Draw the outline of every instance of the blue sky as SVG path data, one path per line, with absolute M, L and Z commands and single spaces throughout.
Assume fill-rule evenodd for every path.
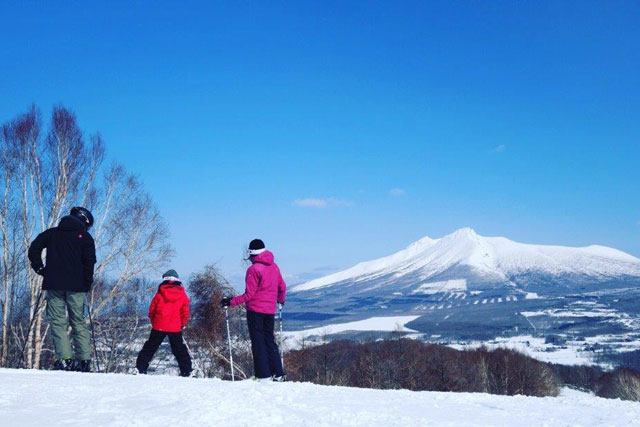
M 634 1 L 350 2 L 187 2 L 2 3 L 0 14 L 0 121 L 8 120 L 35 102 L 47 116 L 53 105 L 61 103 L 75 111 L 85 132 L 101 131 L 111 155 L 141 177 L 168 221 L 177 253 L 173 266 L 184 275 L 214 261 L 234 280 L 243 272 L 241 247 L 254 237 L 263 237 L 288 276 L 310 277 L 393 252 L 426 235 L 438 237 L 468 225 L 483 235 L 501 235 L 526 243 L 575 245 L 604 244 L 640 257 L 640 4 Z

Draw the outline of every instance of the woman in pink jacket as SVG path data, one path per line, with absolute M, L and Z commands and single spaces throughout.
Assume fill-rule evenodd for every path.
M 274 324 L 276 308 L 276 303 L 285 304 L 286 285 L 272 253 L 266 249 L 264 243 L 259 239 L 250 241 L 249 250 L 249 258 L 252 264 L 247 271 L 245 280 L 246 286 L 245 293 L 233 298 L 222 298 L 222 307 L 246 304 L 248 327 L 251 341 L 254 366 L 254 375 L 259 380 L 273 379 L 275 381 L 282 381 L 286 380 L 274 334 Z

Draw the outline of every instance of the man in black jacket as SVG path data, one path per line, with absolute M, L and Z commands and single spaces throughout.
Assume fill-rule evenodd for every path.
M 89 330 L 85 320 L 84 309 L 86 294 L 90 289 L 93 282 L 94 266 L 96 259 L 94 240 L 87 230 L 93 225 L 93 216 L 86 208 L 74 207 L 68 216 L 63 217 L 58 226 L 47 230 L 38 235 L 29 248 L 28 255 L 32 267 L 43 279 L 42 289 L 46 292 L 47 305 L 46 314 L 51 326 L 51 333 L 55 348 L 56 358 L 54 369 L 90 372 L 91 347 Z M 73 354 L 67 329 L 71 326 L 77 364 L 73 360 Z M 46 266 L 42 261 L 42 252 L 46 248 Z

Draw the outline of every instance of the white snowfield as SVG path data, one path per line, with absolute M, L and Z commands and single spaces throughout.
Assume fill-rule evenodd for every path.
M 319 386 L 306 383 L 259 383 L 248 381 L 232 383 L 214 379 L 202 379 L 161 376 L 139 376 L 104 374 L 90 374 L 0 369 L 0 425 L 8 427 L 47 426 L 252 426 L 422 426 L 590 426 L 627 426 L 640 425 L 640 403 L 601 399 L 584 393 L 566 390 L 558 398 L 510 397 L 484 394 L 398 391 Z
M 328 325 L 321 327 L 297 331 L 284 332 L 285 337 L 290 340 L 299 341 L 307 337 L 316 336 L 321 336 L 346 332 L 378 331 L 387 332 L 418 332 L 409 328 L 405 327 L 406 324 L 420 317 L 419 315 L 410 315 L 408 316 L 397 316 L 375 317 L 357 321 Z
M 401 277 L 418 271 L 424 281 L 443 272 L 456 265 L 468 265 L 488 275 L 506 279 L 512 275 L 532 271 L 553 274 L 576 274 L 602 278 L 621 275 L 640 276 L 640 259 L 618 250 L 604 246 L 572 247 L 536 245 L 518 243 L 502 237 L 482 237 L 470 228 L 464 228 L 439 239 L 424 238 L 414 243 L 405 249 L 390 256 L 358 264 L 351 268 L 292 287 L 293 292 L 313 290 L 323 288 L 344 281 L 360 282 L 391 274 Z M 441 282 L 424 289 L 436 288 Z M 459 282 L 452 283 L 460 287 Z
M 458 279 L 454 280 L 442 281 L 431 282 L 423 284 L 416 289 L 411 292 L 413 294 L 420 294 L 429 295 L 446 292 L 467 291 L 466 279 Z
M 528 335 L 523 336 L 505 337 L 496 337 L 495 339 L 488 341 L 464 343 L 465 344 L 457 343 L 448 344 L 448 346 L 459 350 L 474 349 L 481 347 L 485 347 L 491 350 L 502 348 L 514 349 L 526 355 L 541 361 L 565 365 L 586 365 L 584 366 L 599 365 L 593 359 L 593 354 L 582 350 L 586 343 L 568 343 L 564 346 L 558 347 L 545 342 L 545 338 L 535 337 Z M 605 340 L 605 335 L 600 338 Z

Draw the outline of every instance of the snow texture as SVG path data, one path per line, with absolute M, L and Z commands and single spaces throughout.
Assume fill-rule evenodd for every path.
M 214 379 L 199 379 L 162 376 L 137 376 L 106 374 L 92 374 L 0 369 L 0 382 L 3 386 L 0 395 L 0 425 L 15 427 L 38 426 L 251 426 L 259 425 L 318 426 L 544 426 L 625 426 L 640 425 L 640 403 L 601 399 L 585 393 L 566 390 L 557 398 L 513 397 L 466 393 L 416 392 L 401 390 L 375 390 L 321 386 L 304 383 L 260 383 L 249 381 L 232 383 Z
M 299 331 L 284 332 L 286 338 L 301 341 L 304 337 L 328 335 L 354 331 L 375 331 L 392 332 L 396 331 L 401 332 L 417 332 L 404 326 L 404 325 L 420 317 L 419 315 L 414 315 L 410 316 L 400 316 L 374 317 L 363 320 L 337 324 L 328 325 L 321 327 Z
M 413 294 L 422 294 L 429 295 L 444 292 L 463 291 L 467 291 L 466 280 L 464 279 L 457 279 L 455 280 L 451 280 L 434 282 L 430 282 L 423 284 L 419 287 L 411 292 Z
M 560 347 L 555 346 L 549 343 L 545 343 L 545 338 L 529 336 L 502 337 L 498 337 L 493 340 L 460 344 L 449 344 L 448 346 L 459 350 L 472 349 L 483 347 L 492 350 L 503 348 L 513 349 L 538 360 L 551 363 L 566 365 L 585 365 L 583 366 L 597 365 L 591 358 L 590 354 L 580 351 L 580 347 L 576 345 L 567 345 Z

